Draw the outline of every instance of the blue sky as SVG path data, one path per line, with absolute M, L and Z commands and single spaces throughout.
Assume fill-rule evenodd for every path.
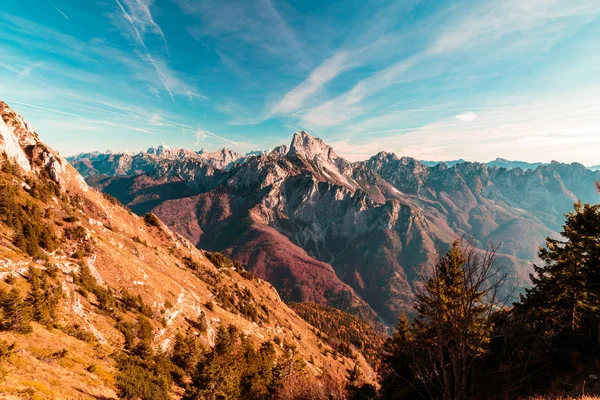
M 431 160 L 463 158 L 483 162 L 498 157 L 535 161 L 578 161 L 588 165 L 600 164 L 600 35 L 600 4 L 597 0 L 389 1 L 289 1 L 261 0 L 232 2 L 215 0 L 4 0 L 0 16 L 0 96 L 35 125 L 45 141 L 66 155 L 93 150 L 137 151 L 161 143 L 176 147 L 217 149 L 224 146 L 240 152 L 273 147 L 289 141 L 293 132 L 303 129 L 331 143 L 339 154 L 352 160 L 364 159 L 381 150 Z

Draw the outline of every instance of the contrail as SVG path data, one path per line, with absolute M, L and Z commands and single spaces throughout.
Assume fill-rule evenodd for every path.
M 130 23 L 132 28 L 139 43 L 142 47 L 146 54 L 147 60 L 152 64 L 155 69 L 158 76 L 163 85 L 168 92 L 173 102 L 175 102 L 173 94 L 162 73 L 159 67 L 151 55 L 144 41 L 131 16 L 125 9 L 119 0 L 115 0 L 122 12 L 125 19 Z M 162 36 L 164 37 L 164 33 Z
M 49 0 L 47 0 L 49 4 L 53 7 L 64 17 L 68 20 L 70 21 L 70 18 L 61 10 Z

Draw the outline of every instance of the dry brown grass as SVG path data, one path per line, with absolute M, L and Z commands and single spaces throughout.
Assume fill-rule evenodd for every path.
M 110 398 L 116 398 L 113 388 L 112 374 L 114 370 L 112 360 L 108 355 L 111 349 L 107 346 L 95 345 L 80 341 L 57 330 L 50 331 L 36 324 L 32 324 L 34 329 L 32 333 L 24 335 L 3 332 L 0 337 L 5 340 L 16 343 L 16 349 L 6 369 L 8 374 L 0 384 L 0 398 L 11 395 L 20 398 L 48 399 L 55 398 L 91 398 L 95 396 Z M 96 370 L 92 373 L 86 369 L 92 364 L 97 365 Z M 64 349 L 69 349 L 65 355 L 60 352 Z M 107 372 L 111 378 L 106 377 Z

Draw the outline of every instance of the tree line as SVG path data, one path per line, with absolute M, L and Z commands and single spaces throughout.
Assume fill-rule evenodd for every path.
M 596 368 L 600 360 L 600 206 L 578 202 L 567 216 L 560 239 L 548 238 L 538 252 L 542 265 L 535 265 L 531 276 L 531 284 L 513 305 L 506 304 L 506 274 L 497 261 L 497 246 L 485 252 L 478 251 L 468 241 L 459 240 L 432 266 L 414 305 L 414 317 L 401 316 L 382 353 L 379 397 L 385 399 L 433 399 L 454 400 L 486 398 L 510 399 L 534 394 L 573 395 L 600 393 Z

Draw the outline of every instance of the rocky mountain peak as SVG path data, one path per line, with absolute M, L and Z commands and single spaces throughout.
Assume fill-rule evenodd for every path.
M 158 146 L 154 146 L 147 149 L 147 154 L 157 155 L 158 156 L 162 155 L 170 150 L 171 150 L 165 143 L 162 144 Z
M 330 162 L 335 161 L 338 157 L 332 148 L 319 138 L 316 138 L 304 131 L 299 131 L 294 134 L 288 153 L 288 155 L 301 156 L 308 160 L 315 161 L 326 161 Z
M 231 169 L 236 162 L 243 159 L 244 155 L 224 147 L 214 152 L 207 152 L 203 149 L 202 153 L 198 153 L 201 159 L 207 164 L 219 169 L 226 170 Z
M 0 153 L 5 153 L 8 158 L 14 160 L 24 171 L 39 173 L 44 171 L 63 189 L 66 182 L 75 179 L 78 185 L 87 190 L 87 186 L 79 174 L 73 170 L 69 170 L 69 164 L 59 154 L 42 143 L 37 133 L 29 123 L 5 103 L 0 100 Z

